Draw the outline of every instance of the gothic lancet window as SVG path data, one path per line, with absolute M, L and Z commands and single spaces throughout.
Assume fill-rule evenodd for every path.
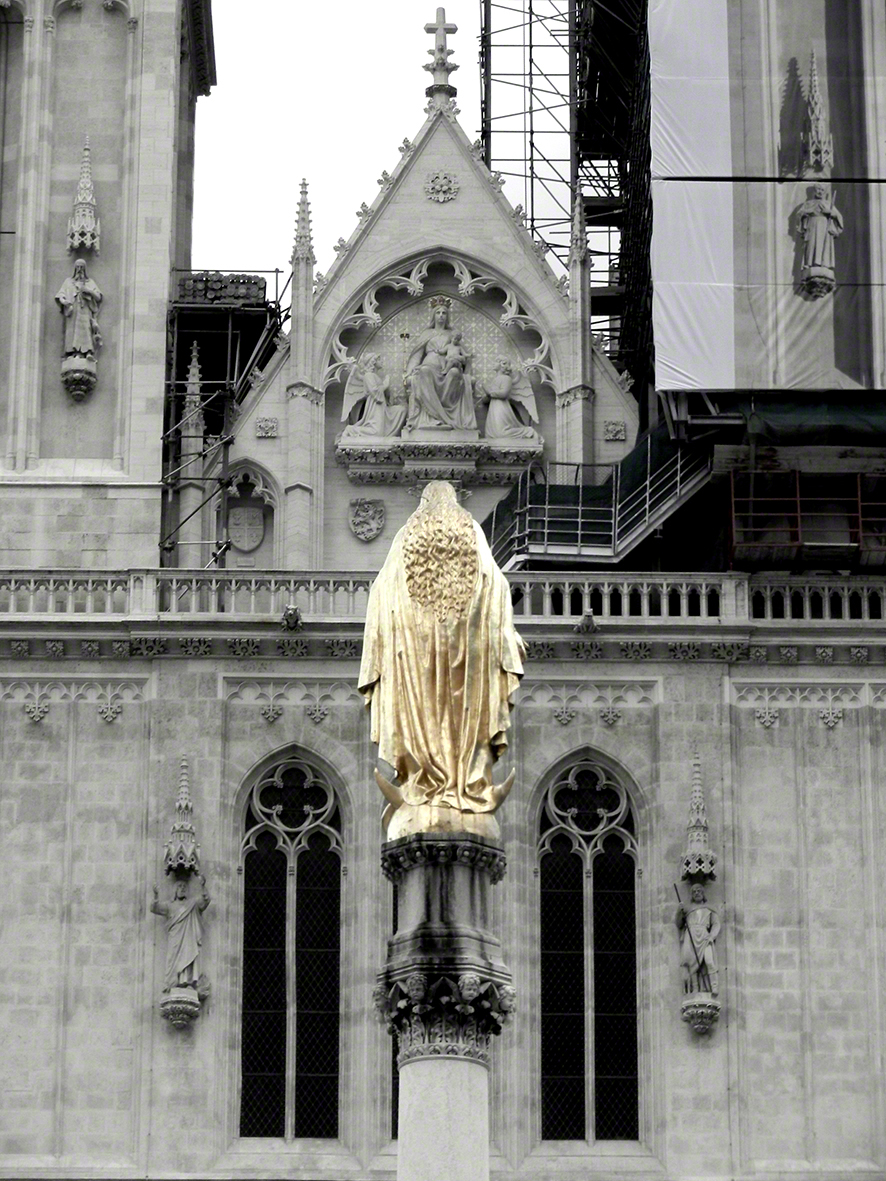
M 639 1138 L 635 879 L 637 848 L 631 803 L 625 788 L 608 768 L 584 758 L 560 775 L 545 794 L 539 828 L 541 1004 L 541 1136 L 543 1140 L 634 1140 Z
M 331 1138 L 338 1137 L 340 1002 L 339 998 L 342 829 L 340 808 L 334 791 L 321 772 L 295 757 L 278 763 L 259 779 L 249 794 L 241 849 L 244 896 L 240 1135 L 244 1137 Z

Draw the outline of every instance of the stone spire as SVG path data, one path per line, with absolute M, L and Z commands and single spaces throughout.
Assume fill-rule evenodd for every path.
M 806 171 L 819 173 L 829 171 L 833 163 L 833 138 L 829 130 L 827 116 L 820 88 L 816 55 L 813 47 L 811 54 L 809 87 L 807 99 L 807 115 L 802 137 L 803 141 L 804 165 Z
M 75 251 L 92 250 L 98 255 L 100 248 L 100 221 L 98 217 L 91 171 L 91 158 L 88 134 L 85 139 L 81 161 L 78 187 L 71 216 L 68 223 L 67 248 L 69 252 Z
M 427 97 L 440 103 L 456 97 L 457 89 L 449 84 L 449 75 L 460 67 L 449 60 L 454 51 L 447 47 L 447 35 L 457 33 L 457 26 L 453 23 L 447 23 L 443 6 L 436 9 L 436 22 L 425 24 L 425 32 L 435 36 L 435 47 L 427 51 L 433 58 L 432 63 L 427 63 L 422 67 L 433 75 L 433 84 L 424 91 Z
M 303 178 L 301 183 L 296 225 L 296 231 L 292 261 L 294 266 L 297 261 L 304 261 L 313 266 L 316 260 L 313 252 L 310 209 L 307 181 Z
M 178 790 L 175 807 L 175 820 L 172 826 L 170 839 L 166 842 L 165 873 L 199 873 L 199 846 L 196 842 L 195 829 L 192 820 L 193 809 L 190 795 L 188 763 L 186 757 L 181 758 Z
M 699 754 L 697 750 L 693 753 L 689 817 L 687 828 L 687 850 L 682 862 L 681 879 L 702 883 L 706 880 L 716 880 L 716 854 L 708 847 L 708 828 Z
M 196 338 L 192 342 L 187 378 L 185 404 L 185 417 L 189 418 L 193 411 L 200 411 L 202 406 L 201 389 L 201 372 L 199 358 L 199 347 Z M 186 434 L 196 434 L 196 423 L 190 420 L 186 426 Z M 202 412 L 194 415 L 195 420 L 199 418 L 202 432 Z

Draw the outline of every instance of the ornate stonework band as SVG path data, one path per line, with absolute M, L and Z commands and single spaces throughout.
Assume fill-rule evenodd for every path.
M 481 838 L 464 833 L 450 834 L 425 834 L 403 837 L 384 844 L 381 855 L 381 865 L 384 875 L 395 884 L 400 881 L 404 873 L 418 866 L 429 865 L 463 865 L 485 871 L 493 885 L 504 877 L 506 866 L 506 856 L 502 849 Z

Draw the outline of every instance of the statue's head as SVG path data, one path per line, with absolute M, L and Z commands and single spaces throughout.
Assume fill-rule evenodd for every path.
M 457 504 L 457 494 L 453 485 L 446 481 L 431 481 L 425 487 L 421 496 L 420 507 L 430 509 L 449 504 Z
M 813 194 L 816 199 L 824 199 L 826 196 L 826 190 L 824 185 L 820 183 L 816 183 L 813 187 Z
M 700 883 L 696 883 L 691 888 L 690 896 L 693 902 L 698 903 L 702 903 L 706 901 L 706 897 L 704 889 Z
M 429 326 L 438 328 L 448 326 L 451 303 L 450 298 L 443 296 L 438 296 L 431 299 L 430 304 L 430 313 Z
M 87 276 L 86 265 L 85 260 L 79 258 L 74 262 L 73 275 L 76 278 L 86 278 Z
M 183 900 L 187 895 L 187 885 L 185 881 L 177 881 L 174 892 L 174 898 L 177 900 Z
M 512 362 L 507 358 L 503 357 L 497 360 L 497 370 L 503 373 L 511 374 L 513 369 Z
M 379 364 L 379 354 L 372 352 L 368 352 L 362 360 L 362 363 L 364 370 L 373 371 L 377 369 Z
M 481 977 L 476 973 L 468 972 L 459 977 L 458 984 L 460 994 L 463 1001 L 469 1002 L 475 999 L 479 996 L 482 985 Z

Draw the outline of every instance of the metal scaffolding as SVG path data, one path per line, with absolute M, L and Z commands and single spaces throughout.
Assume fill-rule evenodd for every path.
M 581 191 L 584 201 L 589 246 L 594 264 L 591 276 L 592 329 L 622 369 L 636 358 L 621 355 L 622 319 L 636 317 L 635 308 L 625 306 L 625 270 L 634 277 L 632 299 L 646 316 L 647 291 L 638 289 L 637 276 L 647 276 L 651 218 L 638 216 L 631 204 L 647 205 L 648 161 L 649 124 L 648 55 L 645 44 L 646 0 L 481 0 L 481 134 L 486 164 L 506 176 L 506 192 L 522 206 L 531 233 L 549 247 L 549 259 L 557 271 L 566 268 L 574 194 Z M 645 333 L 632 329 L 632 341 Z

